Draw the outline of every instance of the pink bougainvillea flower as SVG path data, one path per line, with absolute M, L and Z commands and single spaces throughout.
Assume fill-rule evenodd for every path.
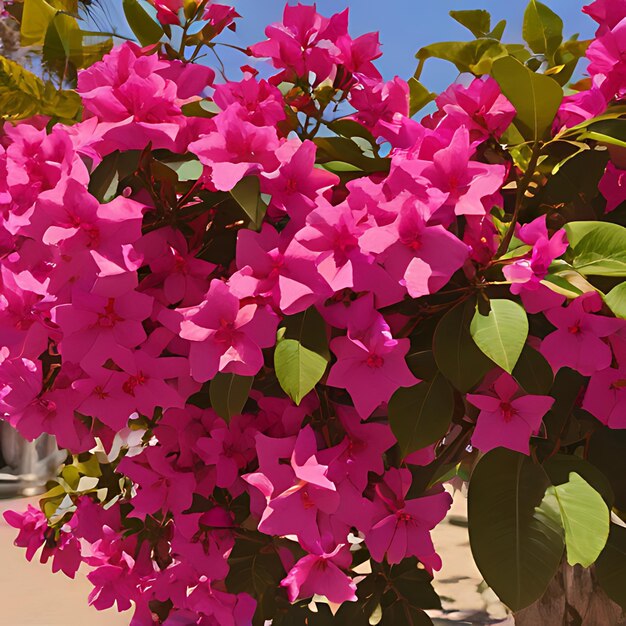
M 341 51 L 341 63 L 348 72 L 359 75 L 360 78 L 366 77 L 381 80 L 381 74 L 372 62 L 382 55 L 380 40 L 380 36 L 378 32 L 370 32 L 353 39 L 347 34 L 337 37 L 336 42 L 337 46 Z
M 390 128 L 398 124 L 397 120 L 408 117 L 409 111 L 409 88 L 407 83 L 398 77 L 388 82 L 384 83 L 377 79 L 369 79 L 364 76 L 359 76 L 356 84 L 350 91 L 350 103 L 358 111 L 352 117 L 371 131 L 376 136 L 382 136 L 386 138 Z
M 600 115 L 606 110 L 608 104 L 607 99 L 602 90 L 594 86 L 590 89 L 586 90 L 564 97 L 553 126 L 553 130 L 555 133 L 565 128 L 570 128 L 587 120 Z
M 468 402 L 480 409 L 476 426 L 470 442 L 484 453 L 496 447 L 503 447 L 526 454 L 530 453 L 529 444 L 530 436 L 537 433 L 545 415 L 554 403 L 554 397 L 538 395 L 520 395 L 521 390 L 512 377 L 505 373 L 496 380 L 491 390 L 496 395 L 468 394 L 466 398 Z
M 604 424 L 613 429 L 626 429 L 626 371 L 610 367 L 592 374 L 583 402 L 582 408 L 590 413 Z
M 598 186 L 599 190 L 607 201 L 605 212 L 608 213 L 614 210 L 626 200 L 626 170 L 620 169 L 611 162 L 609 162 L 605 172 Z
M 329 477 L 334 483 L 338 484 L 345 480 L 349 480 L 359 492 L 364 492 L 369 480 L 369 471 L 382 476 L 384 469 L 384 453 L 395 444 L 396 440 L 388 424 L 368 423 L 362 423 L 360 415 L 352 407 L 337 406 L 337 415 L 346 432 L 345 440 L 337 446 L 320 452 L 318 456 L 322 462 L 329 465 Z
M 109 357 L 114 366 L 112 369 L 98 368 L 91 372 L 92 378 L 76 382 L 74 386 L 83 396 L 78 410 L 81 414 L 96 417 L 116 431 L 125 427 L 130 416 L 135 412 L 152 417 L 157 406 L 164 410 L 171 408 L 184 408 L 185 399 L 198 390 L 200 385 L 194 382 L 189 375 L 189 365 L 186 359 L 177 357 L 154 357 L 142 349 L 132 351 L 119 348 L 110 350 Z
M 351 336 L 350 331 L 347 336 L 332 339 L 330 346 L 338 361 L 332 366 L 328 378 L 329 385 L 346 389 L 351 396 L 355 407 L 362 419 L 367 419 L 381 403 L 387 402 L 398 388 L 411 386 L 419 382 L 411 372 L 405 360 L 410 344 L 409 339 L 394 339 L 382 316 L 373 316 L 369 331 L 356 337 Z
M 282 145 L 277 154 L 281 162 L 281 167 L 272 173 L 264 174 L 261 179 L 261 185 L 262 191 L 271 195 L 272 199 L 268 210 L 270 215 L 277 218 L 286 214 L 298 225 L 303 225 L 306 217 L 316 206 L 317 197 L 332 188 L 339 180 L 335 174 L 322 169 L 315 168 L 316 148 L 315 144 L 308 140 L 301 143 L 290 141 Z
M 149 0 L 154 7 L 156 8 L 158 21 L 162 24 L 180 25 L 180 20 L 178 13 L 183 7 L 183 0 Z
M 439 110 L 431 116 L 424 119 L 422 123 L 428 128 L 435 129 L 439 132 L 452 134 L 462 125 L 469 130 L 471 144 L 480 143 L 492 136 L 499 139 L 514 119 L 516 112 L 514 108 L 502 93 L 497 82 L 492 77 L 474 78 L 468 87 L 461 84 L 454 84 L 439 95 L 435 101 Z
M 9 417 L 22 411 L 34 401 L 42 390 L 42 369 L 41 362 L 23 358 L 11 358 L 8 347 L 1 347 L 0 352 L 0 416 Z
M 260 233 L 248 229 L 239 231 L 237 243 L 236 260 L 239 271 L 231 276 L 229 283 L 233 293 L 242 298 L 253 295 L 269 297 L 282 312 L 288 315 L 300 312 L 332 295 L 332 291 L 317 271 L 315 263 L 316 255 L 283 234 L 279 234 L 270 224 L 264 224 Z
M 275 345 L 278 318 L 266 307 L 253 304 L 240 305 L 240 301 L 230 290 L 226 284 L 218 280 L 213 280 L 205 300 L 200 306 L 181 310 L 183 320 L 180 325 L 180 336 L 190 342 L 189 361 L 193 378 L 201 383 L 213 378 L 218 371 L 246 376 L 254 376 L 263 365 L 263 355 L 261 349 Z
M 491 165 L 470 161 L 474 149 L 470 147 L 468 130 L 462 126 L 453 135 L 448 146 L 436 152 L 433 158 L 433 165 L 424 170 L 424 175 L 428 177 L 437 188 L 448 194 L 448 198 L 441 211 L 447 207 L 454 210 L 455 215 L 483 215 L 487 212 L 482 200 L 489 198 L 499 191 L 503 183 L 505 175 L 505 168 L 500 165 Z
M 232 594 L 216 589 L 212 589 L 207 582 L 196 586 L 190 594 L 188 604 L 194 610 L 193 619 L 197 618 L 198 614 L 202 615 L 208 623 L 223 626 L 247 626 L 251 624 L 256 608 L 256 602 L 248 593 Z M 189 617 L 185 616 L 185 612 L 180 612 L 183 620 L 171 622 L 171 626 L 182 626 L 189 623 Z M 176 620 L 176 614 L 173 619 Z
M 222 420 L 218 420 L 211 429 L 210 437 L 200 437 L 194 445 L 200 457 L 208 464 L 216 467 L 216 483 L 218 487 L 230 488 L 237 479 L 239 471 L 245 468 L 254 457 L 253 451 L 254 439 L 244 437 L 243 433 L 237 432 L 236 421 L 232 420 L 229 427 Z
M 516 236 L 525 244 L 532 246 L 532 250 L 523 258 L 503 268 L 504 277 L 512 283 L 511 288 L 511 293 L 518 294 L 524 289 L 536 289 L 547 274 L 550 264 L 567 250 L 568 244 L 565 229 L 560 229 L 550 237 L 546 225 L 546 216 L 544 215 L 516 229 Z
M 468 256 L 468 249 L 466 245 L 441 225 L 427 226 L 423 214 L 410 202 L 406 202 L 400 209 L 397 220 L 389 226 L 368 229 L 360 238 L 359 243 L 364 250 L 378 254 L 377 261 L 382 264 L 390 275 L 406 288 L 411 298 L 417 298 L 437 291 L 447 284 L 452 276 L 464 263 Z
M 145 235 L 137 246 L 144 258 L 144 263 L 148 263 L 152 273 L 142 281 L 142 290 L 146 291 L 155 297 L 160 297 L 167 304 L 178 304 L 185 307 L 197 304 L 201 302 L 209 287 L 211 274 L 217 266 L 196 257 L 193 251 L 189 251 L 187 241 L 180 231 L 168 228 L 161 228 Z
M 202 88 L 213 82 L 214 71 L 205 66 L 179 63 L 160 60 L 157 55 L 147 55 L 135 44 L 128 42 L 115 48 L 99 62 L 79 74 L 78 87 L 86 112 L 85 118 L 95 117 L 98 121 L 97 131 L 99 138 L 97 150 L 103 155 L 118 149 L 143 149 L 150 141 L 153 148 L 175 149 L 179 132 L 187 126 L 189 120 L 182 113 L 181 108 L 193 95 L 186 91 L 191 83 Z M 184 86 L 176 83 L 184 71 L 185 75 Z
M 102 366 L 109 356 L 108 351 L 112 344 L 128 348 L 136 347 L 148 338 L 141 323 L 152 313 L 153 299 L 134 290 L 115 298 L 106 298 L 75 290 L 71 303 L 55 307 L 52 312 L 52 319 L 61 329 L 64 335 L 59 347 L 64 359 L 76 363 L 90 362 L 94 366 Z
M 232 6 L 215 3 L 213 0 L 209 0 L 205 6 L 205 11 L 202 18 L 204 22 L 211 26 L 211 32 L 206 34 L 214 37 L 221 33 L 224 29 L 228 28 L 235 31 L 234 19 L 241 17 Z M 194 0 L 199 4 L 200 0 Z
M 586 13 L 601 25 L 602 32 L 614 28 L 626 15 L 626 0 L 596 0 L 589 5 L 583 7 L 583 12 Z
M 224 111 L 231 108 L 235 109 L 242 118 L 259 127 L 275 126 L 286 118 L 284 101 L 281 93 L 278 88 L 264 80 L 257 81 L 253 78 L 247 78 L 239 82 L 230 82 L 216 85 L 213 97 L 213 102 Z
M 445 517 L 452 502 L 451 496 L 445 491 L 410 500 L 404 500 L 411 484 L 411 475 L 409 470 L 392 468 L 385 474 L 384 481 L 376 485 L 374 502 L 376 510 L 371 530 L 366 533 L 365 541 L 373 559 L 381 563 L 385 557 L 388 563 L 393 565 L 410 556 L 416 556 L 429 571 L 441 569 L 442 562 L 433 545 L 429 532 Z
M 541 351 L 555 371 L 565 366 L 574 369 L 585 376 L 589 376 L 610 366 L 612 357 L 611 349 L 603 339 L 623 328 L 626 323 L 622 320 L 594 314 L 602 308 L 602 299 L 596 291 L 578 296 L 569 306 L 549 309 L 545 312 L 546 317 L 558 329 L 545 337 L 541 345 Z
M 325 597 L 331 602 L 337 604 L 357 600 L 356 591 L 356 582 L 341 570 L 351 567 L 352 558 L 349 551 L 344 549 L 344 545 L 339 545 L 331 554 L 310 554 L 300 559 L 291 569 L 287 575 L 281 582 L 281 586 L 286 588 L 290 602 L 311 597 L 316 594 Z
M 623 62 L 623 56 L 626 52 L 626 16 L 622 15 L 622 19 L 611 29 L 604 29 L 588 48 L 586 55 L 590 62 L 588 67 L 588 71 L 593 80 L 593 84 L 599 87 L 605 96 L 609 100 L 615 97 L 622 97 L 626 89 L 623 84 L 626 77 L 626 68 Z
M 297 535 L 301 543 L 306 545 L 320 543 L 320 532 L 318 524 L 318 513 L 330 514 L 335 512 L 339 505 L 339 496 L 334 483 L 327 478 L 328 467 L 318 461 L 315 435 L 311 427 L 307 426 L 298 434 L 297 438 L 279 439 L 269 438 L 261 434 L 257 435 L 257 451 L 259 459 L 259 472 L 243 476 L 245 481 L 260 491 L 265 498 L 266 504 L 258 527 L 261 532 L 272 535 Z M 280 459 L 290 458 L 290 464 L 281 464 Z
M 10 526 L 19 530 L 19 534 L 14 541 L 14 544 L 19 547 L 26 548 L 26 560 L 31 561 L 39 549 L 42 547 L 46 540 L 46 532 L 48 528 L 48 522 L 45 513 L 29 504 L 25 512 L 21 513 L 9 510 L 3 513 L 3 517 Z
M 358 238 L 366 229 L 365 225 L 361 223 L 360 215 L 354 213 L 346 204 L 336 207 L 329 204 L 322 204 L 307 216 L 307 225 L 296 233 L 296 241 L 310 251 L 317 253 L 316 264 L 319 272 L 334 292 L 354 287 L 355 281 L 355 274 L 366 271 L 367 259 L 359 247 Z
M 166 458 L 163 449 L 156 447 L 148 447 L 138 456 L 131 458 L 127 456 L 120 462 L 118 469 L 142 487 L 131 500 L 134 510 L 133 515 L 142 518 L 162 510 L 180 513 L 191 506 L 194 491 L 196 483 L 194 476 L 191 472 L 181 472 L 172 466 L 172 459 Z
M 207 176 L 214 188 L 221 191 L 230 191 L 245 176 L 262 172 L 272 172 L 280 165 L 275 153 L 280 144 L 274 127 L 260 127 L 242 119 L 238 114 L 236 108 L 229 108 L 212 119 L 215 130 L 190 144 L 189 148 L 208 169 Z
M 267 40 L 249 47 L 254 57 L 270 57 L 274 66 L 284 71 L 272 79 L 277 84 L 285 80 L 294 82 L 299 77 L 308 77 L 311 72 L 315 77 L 314 84 L 318 84 L 333 75 L 337 65 L 341 60 L 342 52 L 335 42 L 340 36 L 347 36 L 348 13 L 345 11 L 330 18 L 326 18 L 317 13 L 316 7 L 299 4 L 295 6 L 285 5 L 282 23 L 272 24 L 265 29 Z

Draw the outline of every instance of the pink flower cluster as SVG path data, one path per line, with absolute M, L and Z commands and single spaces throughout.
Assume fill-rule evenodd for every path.
M 453 86 L 437 98 L 438 110 L 421 124 L 409 117 L 409 88 L 399 77 L 384 83 L 372 62 L 380 55 L 377 34 L 350 38 L 346 11 L 326 19 L 311 6 L 286 7 L 283 22 L 267 27 L 267 40 L 251 47 L 253 56 L 268 58 L 279 72 L 267 82 L 246 72 L 241 81 L 215 85 L 211 68 L 169 60 L 126 42 L 79 76 L 78 87 L 86 110 L 82 123 L 48 129 L 43 118 L 3 127 L 0 136 L 0 412 L 28 440 L 48 432 L 74 456 L 92 454 L 107 468 L 105 496 L 76 489 L 56 522 L 31 507 L 25 514 L 6 514 L 30 560 L 41 547 L 41 558 L 72 577 L 82 562 L 94 587 L 89 601 L 97 608 L 135 609 L 132 626 L 187 624 L 241 626 L 251 624 L 257 602 L 248 589 L 234 592 L 228 577 L 248 545 L 275 557 L 283 572 L 275 582 L 291 602 L 318 594 L 334 605 L 356 600 L 360 579 L 352 569 L 365 550 L 374 562 L 394 565 L 415 556 L 429 573 L 442 567 L 429 533 L 445 516 L 452 500 L 440 483 L 413 496 L 411 463 L 428 464 L 437 446 L 402 459 L 387 418 L 387 404 L 398 389 L 421 383 L 407 362 L 414 329 L 424 318 L 401 307 L 471 279 L 493 261 L 501 241 L 491 211 L 502 206 L 510 165 L 481 158 L 480 146 L 502 135 L 516 114 L 491 77 Z M 591 378 L 582 407 L 609 427 L 626 427 L 626 322 L 604 315 L 599 295 L 583 295 L 567 304 L 543 284 L 551 263 L 568 248 L 564 230 L 549 230 L 544 216 L 516 229 L 521 252 L 504 263 L 504 276 L 531 313 L 542 313 L 555 329 L 544 338 L 530 337 L 556 371 L 567 366 Z M 385 170 L 346 177 L 316 166 L 319 145 L 292 132 L 293 115 L 309 111 L 310 99 L 322 83 L 330 85 L 355 109 L 349 118 L 390 148 Z M 527 393 L 495 364 L 483 382 L 458 402 L 475 423 L 472 444 L 484 452 L 500 445 L 526 454 L 555 398 Z M 313 307 L 323 320 L 332 360 L 319 385 L 297 407 L 277 385 L 271 362 L 279 325 Z M 164 187 L 140 186 L 138 176 L 109 201 L 99 200 L 90 182 L 98 165 L 115 153 L 156 151 L 201 162 L 201 179 L 163 208 Z M 230 256 L 216 258 L 207 252 L 224 197 L 253 177 L 269 206 L 259 230 L 245 228 L 242 218 L 222 229 Z M 245 407 L 227 422 L 208 406 L 209 384 L 229 375 L 256 378 Z M 219 32 L 236 16 L 231 8 L 208 2 L 205 17 Z M 596 88 L 604 94 L 623 66 L 607 68 L 594 61 Z M 182 2 L 154 1 L 162 24 L 177 24 Z M 210 99 L 218 111 L 214 116 L 192 117 L 182 110 L 202 97 Z M 308 98 L 283 97 L 279 83 L 298 84 Z M 615 29 L 605 31 L 598 41 L 619 36 Z

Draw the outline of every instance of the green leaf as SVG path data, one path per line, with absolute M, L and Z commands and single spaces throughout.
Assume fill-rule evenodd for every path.
M 605 301 L 615 315 L 626 320 L 626 282 L 622 282 L 612 289 L 605 297 Z
M 218 415 L 228 422 L 232 416 L 241 414 L 249 395 L 253 383 L 254 377 L 242 376 L 230 373 L 222 373 L 220 372 L 211 380 L 209 388 L 209 394 L 212 407 Z
M 488 35 L 488 37 L 496 39 L 501 40 L 505 30 L 507 24 L 506 20 L 500 20 L 493 29 Z
M 550 481 L 553 486 L 558 486 L 568 483 L 570 479 L 570 475 L 574 472 L 580 476 L 597 492 L 601 495 L 609 508 L 613 507 L 614 499 L 614 494 L 609 480 L 597 467 L 588 461 L 572 454 L 567 454 L 559 453 L 550 457 L 543 463 L 543 467 L 549 477 Z
M 141 152 L 137 150 L 121 152 L 116 151 L 106 156 L 94 171 L 92 172 L 88 188 L 90 193 L 96 197 L 100 202 L 107 202 L 114 198 L 118 191 L 119 183 L 133 173 L 138 169 Z
M 401 388 L 397 390 L 389 401 L 388 410 L 389 422 L 393 432 L 398 441 L 403 458 L 412 453 L 438 441 L 447 433 L 454 413 L 454 394 L 450 385 L 441 374 L 437 374 L 431 381 L 424 381 L 410 388 Z
M 517 112 L 515 122 L 524 138 L 537 143 L 551 127 L 563 97 L 563 91 L 559 84 L 550 77 L 536 74 L 512 57 L 506 57 L 495 60 L 492 67 L 492 74 L 499 84 L 503 93 L 513 105 Z
M 552 66 L 554 64 L 554 56 L 556 51 L 562 43 L 563 37 L 563 22 L 560 17 L 544 4 L 535 0 L 530 0 L 524 15 L 523 29 L 522 33 L 524 39 L 535 54 L 544 54 Z
M 598 579 L 599 584 L 609 597 L 626 611 L 626 528 L 615 524 L 611 524 L 609 537 L 605 548 L 597 561 L 595 569 Z
M 489 12 L 485 10 L 453 10 L 448 13 L 452 18 L 469 30 L 477 38 L 486 37 L 491 29 L 491 17 Z
M 137 0 L 123 0 L 123 10 L 129 25 L 134 34 L 142 46 L 146 46 L 157 43 L 162 38 L 164 33 L 162 29 L 149 15 Z
M 561 485 L 549 487 L 547 491 L 555 496 L 558 504 L 565 533 L 566 550 L 568 563 L 572 566 L 579 564 L 584 567 L 588 567 L 595 562 L 606 544 L 609 533 L 609 523 L 610 517 L 608 508 L 601 495 L 588 484 L 579 474 L 572 472 L 567 483 Z
M 431 92 L 418 81 L 416 77 L 411 77 L 408 81 L 410 92 L 410 111 L 409 115 L 412 117 L 425 106 L 436 98 L 436 94 Z
M 591 221 L 580 221 L 566 224 L 565 227 L 570 245 L 571 257 L 570 261 L 573 267 L 580 273 L 584 275 L 609 276 L 621 277 L 626 275 L 626 228 L 620 225 L 607 222 Z
M 551 389 L 554 381 L 553 370 L 543 355 L 533 348 L 526 344 L 523 349 L 519 359 L 513 371 L 513 376 L 526 393 L 538 395 L 548 395 Z
M 487 583 L 511 610 L 517 611 L 530 605 L 542 596 L 559 567 L 564 549 L 563 531 L 558 506 L 554 495 L 546 492 L 550 484 L 544 471 L 527 456 L 507 449 L 499 448 L 488 452 L 479 462 L 470 479 L 468 499 L 468 513 L 470 544 L 475 561 Z
M 474 341 L 470 333 L 470 323 L 474 313 L 474 305 L 472 301 L 460 304 L 451 309 L 439 322 L 434 334 L 433 345 L 433 352 L 438 368 L 452 383 L 459 391 L 466 393 L 480 382 L 484 376 L 493 366 L 493 362 L 483 354 Z
M 420 61 L 420 66 L 426 59 L 434 57 L 452 62 L 460 72 L 470 72 L 477 76 L 490 73 L 492 69 L 492 64 L 498 59 L 509 56 L 509 52 L 505 46 L 495 39 L 491 38 L 482 38 L 469 42 L 445 42 L 434 44 L 421 48 L 416 56 Z
M 206 100 L 196 100 L 183 105 L 181 108 L 182 113 L 187 116 L 191 117 L 214 118 L 221 110 L 214 102 Z
M 82 59 L 82 35 L 77 20 L 72 16 L 62 13 L 58 13 L 51 21 L 48 27 L 45 38 L 43 48 L 43 56 L 45 63 L 49 64 L 57 62 L 61 62 L 61 67 L 65 70 L 65 64 L 69 62 L 73 63 L 76 67 L 80 66 Z
M 255 176 L 247 176 L 240 181 L 230 192 L 231 195 L 243 210 L 250 220 L 250 227 L 256 230 L 260 230 L 268 206 L 263 201 L 260 191 L 260 180 Z
M 67 90 L 58 91 L 52 83 L 43 81 L 33 73 L 29 72 L 16 63 L 0 55 L 0 119 L 17 120 L 26 119 L 35 115 L 39 114 L 62 119 L 69 122 L 77 118 L 82 106 L 81 100 L 76 92 Z
M 43 44 L 50 24 L 57 14 L 57 9 L 44 0 L 24 0 L 22 18 L 20 27 L 21 37 L 21 45 L 28 46 Z
M 383 172 L 389 172 L 390 160 L 385 158 L 367 156 L 354 140 L 344 137 L 317 137 L 313 140 L 318 148 L 316 159 L 317 163 L 325 163 L 337 161 L 347 163 L 357 167 L 364 172 L 368 173 Z
M 307 394 L 311 391 L 324 375 L 330 358 L 326 330 L 326 325 L 322 317 L 313 306 L 302 313 L 285 318 L 283 328 L 279 329 L 278 340 L 274 355 L 274 360 L 276 375 L 283 390 L 298 405 Z
M 197 181 L 203 173 L 203 165 L 199 161 L 194 159 L 195 160 L 170 163 L 167 165 L 177 173 L 179 182 L 193 181 Z
M 430 618 L 421 608 L 415 606 L 403 599 L 394 603 L 390 606 L 384 609 L 381 621 L 379 622 L 379 626 L 433 626 L 433 622 Z
M 623 478 L 626 474 L 626 429 L 613 429 L 603 426 L 594 431 L 588 443 L 588 459 L 606 478 L 610 483 L 614 496 L 614 507 L 620 511 L 626 511 L 626 482 Z M 579 472 L 590 482 L 589 477 Z
M 490 301 L 491 309 L 488 315 L 482 315 L 477 307 L 470 326 L 470 332 L 476 344 L 484 354 L 508 373 L 512 373 L 524 347 L 529 331 L 529 325 L 527 316 L 523 308 L 514 301 L 503 299 L 495 299 Z
M 247 593 L 253 596 L 257 601 L 257 615 L 263 620 L 271 619 L 274 615 L 274 598 L 277 586 L 286 573 L 272 540 L 258 533 L 250 533 L 250 536 L 243 536 L 235 544 L 228 558 L 229 571 L 226 581 L 229 590 L 236 594 Z
M 596 121 L 588 124 L 584 132 L 579 137 L 580 140 L 592 140 L 621 147 L 626 147 L 626 119 L 618 118 L 610 119 Z

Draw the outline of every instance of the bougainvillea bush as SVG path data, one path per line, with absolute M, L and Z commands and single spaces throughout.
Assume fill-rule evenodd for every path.
M 424 46 L 414 78 L 384 81 L 375 65 L 381 51 L 377 34 L 350 35 L 347 11 L 324 17 L 311 5 L 286 6 L 282 21 L 266 27 L 266 39 L 238 52 L 243 67 L 227 80 L 221 39 L 240 17 L 233 8 L 204 0 L 124 1 L 125 16 L 138 41 L 119 44 L 86 31 L 73 1 L 27 0 L 4 7 L 21 25 L 23 43 L 42 50 L 41 76 L 0 57 L 0 344 L 0 409 L 4 418 L 29 440 L 52 433 L 68 457 L 36 508 L 5 514 L 26 554 L 73 578 L 82 563 L 94 588 L 88 600 L 97 610 L 117 606 L 134 626 L 285 624 L 429 624 L 425 610 L 440 606 L 430 580 L 442 564 L 429 533 L 444 519 L 453 499 L 443 485 L 469 483 L 469 528 L 473 555 L 486 581 L 510 608 L 518 611 L 539 599 L 563 562 L 593 569 L 606 594 L 626 608 L 626 284 L 626 18 L 625 0 L 598 0 L 584 10 L 600 24 L 595 41 L 562 40 L 563 21 L 542 3 L 531 0 L 524 17 L 524 45 L 501 43 L 505 23 L 493 27 L 485 10 L 451 12 L 476 39 Z M 431 56 L 454 63 L 459 80 L 437 97 L 418 81 Z M 415 114 L 431 101 L 431 113 L 418 122 Z

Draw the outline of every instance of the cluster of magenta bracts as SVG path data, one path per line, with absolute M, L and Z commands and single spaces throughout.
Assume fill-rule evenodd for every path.
M 75 458 L 97 448 L 122 480 L 118 493 L 103 505 L 93 493 L 76 493 L 55 526 L 40 510 L 6 514 L 30 560 L 42 548 L 41 558 L 73 578 L 81 562 L 89 565 L 94 607 L 135 608 L 134 625 L 154 624 L 155 611 L 164 624 L 250 625 L 256 599 L 228 589 L 229 556 L 250 531 L 276 539 L 288 600 L 325 596 L 334 605 L 356 599 L 358 578 L 351 571 L 354 553 L 366 549 L 374 561 L 394 564 L 415 556 L 429 571 L 442 566 L 428 533 L 445 517 L 451 498 L 439 484 L 419 497 L 407 497 L 411 483 L 410 463 L 427 464 L 437 456 L 436 445 L 399 461 L 384 407 L 396 390 L 419 382 L 406 363 L 412 317 L 391 310 L 400 302 L 440 292 L 459 271 L 470 280 L 496 256 L 501 237 L 491 216 L 510 174 L 505 164 L 481 162 L 477 155 L 484 142 L 499 139 L 516 114 L 490 77 L 451 87 L 437 99 L 438 112 L 419 123 L 409 117 L 409 88 L 400 78 L 384 83 L 372 62 L 380 55 L 377 35 L 349 37 L 346 11 L 327 19 L 310 7 L 287 7 L 283 22 L 267 28 L 268 39 L 250 48 L 253 56 L 269 58 L 279 73 L 266 82 L 246 67 L 242 81 L 216 84 L 211 68 L 162 59 L 127 43 L 78 77 L 86 118 L 74 127 L 46 126 L 47 119 L 5 126 L 0 137 L 0 412 L 28 440 L 50 432 Z M 567 366 L 590 378 L 581 406 L 610 428 L 626 428 L 626 322 L 605 315 L 599 295 L 589 293 L 570 302 L 541 283 L 551 263 L 568 248 L 564 230 L 550 232 L 544 216 L 518 228 L 515 236 L 532 250 L 504 266 L 504 276 L 529 313 L 543 314 L 556 329 L 545 337 L 530 338 L 555 370 Z M 252 175 L 271 200 L 260 231 L 240 229 L 233 263 L 224 267 L 200 258 L 207 217 L 188 222 L 186 232 L 173 227 L 145 228 L 155 210 L 149 194 L 128 189 L 108 202 L 99 202 L 88 190 L 91 172 L 113 151 L 143 150 L 195 154 L 205 168 L 199 186 L 211 192 L 227 192 Z M 193 400 L 218 373 L 266 377 L 281 320 L 315 307 L 326 323 L 333 357 L 323 387 L 340 393 L 310 393 L 301 404 L 253 389 L 245 410 L 227 423 L 211 409 L 199 408 Z M 337 175 L 315 166 L 317 145 L 291 133 L 280 83 L 305 81 L 313 92 L 325 83 L 344 91 L 357 121 L 390 149 L 390 172 L 355 178 L 344 186 Z M 526 453 L 554 399 L 525 393 L 509 375 L 495 368 L 465 401 L 480 410 L 470 443 L 483 452 L 501 446 Z M 603 111 L 626 83 L 626 2 L 600 0 L 587 9 L 602 25 L 589 54 L 593 88 L 563 102 L 557 126 L 569 126 Z M 626 199 L 620 171 L 610 164 L 602 185 L 609 211 Z M 185 115 L 182 108 L 207 91 L 220 112 L 212 118 Z M 229 7 L 209 6 L 217 32 L 237 17 Z M 180 2 L 156 2 L 161 22 L 173 24 Z M 305 111 L 313 101 L 304 94 L 287 109 Z

